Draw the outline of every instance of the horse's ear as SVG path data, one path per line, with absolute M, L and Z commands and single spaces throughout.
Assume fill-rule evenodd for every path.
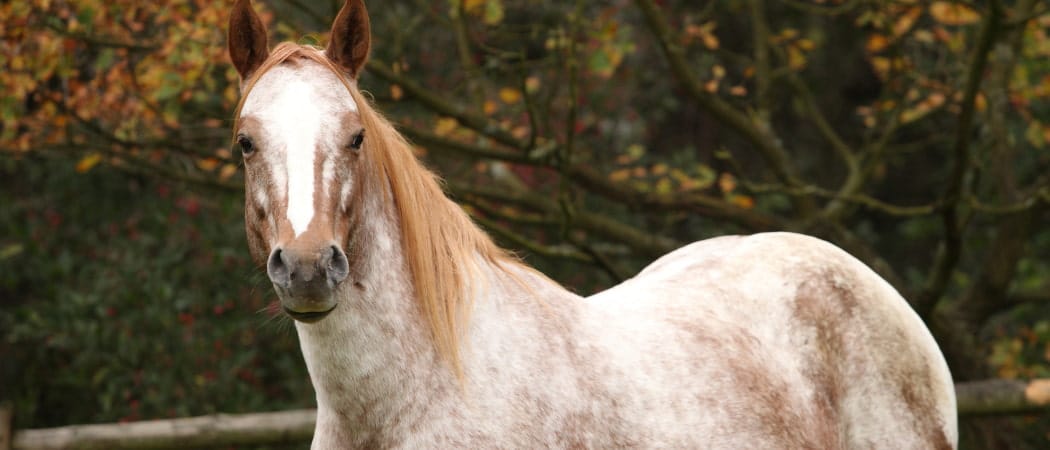
M 357 78 L 368 57 L 370 46 L 370 25 L 366 8 L 362 0 L 346 0 L 332 26 L 330 41 L 326 51 L 327 57 L 339 66 L 348 71 L 353 78 Z
M 269 54 L 267 31 L 263 23 L 252 7 L 251 0 L 237 0 L 234 5 L 229 19 L 228 40 L 228 50 L 232 61 L 242 80 L 246 80 L 267 58 Z

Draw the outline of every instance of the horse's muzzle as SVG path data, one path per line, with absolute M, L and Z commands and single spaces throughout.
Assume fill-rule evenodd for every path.
M 312 251 L 278 247 L 273 250 L 267 262 L 267 273 L 280 298 L 283 310 L 292 318 L 301 322 L 310 323 L 321 320 L 337 306 L 337 300 L 333 294 L 337 286 L 348 277 L 349 267 L 345 253 L 335 244 Z

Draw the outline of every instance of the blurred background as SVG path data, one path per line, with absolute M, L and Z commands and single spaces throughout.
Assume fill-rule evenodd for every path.
M 579 294 L 593 293 L 626 279 L 663 253 L 694 240 L 725 234 L 788 229 L 829 239 L 872 266 L 906 296 L 934 332 L 958 381 L 1050 377 L 1050 101 L 1050 6 L 1040 0 L 948 1 L 900 0 L 622 0 L 549 2 L 536 0 L 371 1 L 372 59 L 359 84 L 418 147 L 418 154 L 445 178 L 447 191 L 500 242 Z M 239 81 L 225 54 L 228 3 L 199 0 L 29 0 L 0 2 L 0 377 L 0 399 L 12 402 L 15 429 L 313 407 L 313 395 L 291 323 L 269 307 L 275 298 L 265 276 L 249 259 L 243 231 L 243 189 L 239 155 L 231 151 L 229 129 Z M 1048 448 L 1050 420 L 1046 412 L 963 419 L 963 448 Z M 341 0 L 255 2 L 275 42 L 286 40 L 322 45 Z

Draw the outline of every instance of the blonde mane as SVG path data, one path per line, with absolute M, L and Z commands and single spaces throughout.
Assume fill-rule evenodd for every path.
M 414 293 L 424 319 L 429 325 L 438 354 L 447 360 L 457 376 L 463 376 L 459 340 L 469 317 L 469 291 L 484 286 L 472 285 L 473 281 L 480 280 L 478 262 L 485 261 L 493 265 L 520 264 L 515 258 L 495 244 L 456 203 L 447 198 L 436 175 L 424 167 L 412 152 L 412 147 L 393 125 L 372 107 L 369 101 L 337 66 L 328 59 L 321 50 L 314 47 L 285 42 L 278 45 L 263 64 L 245 81 L 242 95 L 236 109 L 235 120 L 239 120 L 240 113 L 248 94 L 262 75 L 275 66 L 293 57 L 305 58 L 324 65 L 337 75 L 356 103 L 366 137 L 361 166 L 364 194 L 382 195 L 393 204 L 400 225 L 402 246 Z

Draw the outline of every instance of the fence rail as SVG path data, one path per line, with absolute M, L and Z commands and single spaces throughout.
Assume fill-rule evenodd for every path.
M 312 409 L 243 414 L 220 414 L 195 417 L 114 424 L 76 425 L 53 428 L 10 431 L 10 410 L 0 406 L 0 450 L 103 449 L 121 450 L 142 449 L 179 449 L 189 447 L 213 447 L 249 445 L 274 445 L 308 442 L 312 436 L 316 411 Z M 1027 380 L 996 380 L 957 383 L 956 388 L 959 416 L 1031 414 L 1050 411 L 1050 379 Z

